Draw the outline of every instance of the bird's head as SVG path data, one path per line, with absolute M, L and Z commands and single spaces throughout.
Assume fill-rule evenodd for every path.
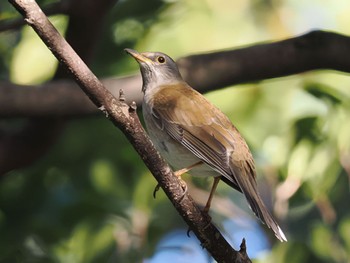
M 159 52 L 148 52 L 140 53 L 134 50 L 130 49 L 124 49 L 129 54 L 139 63 L 143 81 L 143 86 L 142 91 L 146 93 L 146 90 L 161 86 L 161 85 L 174 84 L 178 83 L 183 81 L 176 64 L 174 60 L 167 55 L 163 53 Z

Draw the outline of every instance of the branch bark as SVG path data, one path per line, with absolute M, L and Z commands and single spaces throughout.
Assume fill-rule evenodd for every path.
M 250 262 L 245 249 L 245 242 L 243 241 L 240 251 L 234 251 L 213 224 L 210 223 L 210 219 L 197 208 L 192 199 L 181 187 L 178 179 L 157 152 L 142 127 L 136 113 L 136 105 L 128 106 L 122 99 L 118 100 L 103 86 L 69 45 L 59 34 L 40 9 L 34 0 L 9 0 L 24 17 L 26 21 L 36 32 L 60 62 L 70 73 L 82 89 L 90 98 L 109 118 L 116 126 L 120 128 L 151 171 L 179 213 L 196 235 L 203 245 L 212 255 L 219 262 Z
M 350 37 L 330 32 L 314 31 L 304 35 L 277 42 L 260 44 L 233 50 L 213 52 L 208 54 L 200 54 L 180 58 L 177 62 L 185 80 L 202 93 L 212 90 L 218 89 L 237 84 L 290 75 L 318 69 L 330 69 L 350 73 L 350 61 L 348 57 L 350 53 Z M 54 81 L 38 86 L 25 86 L 17 85 L 6 82 L 0 82 L 0 117 L 48 117 L 61 116 L 72 117 L 97 113 L 96 109 L 80 90 L 75 83 L 69 80 L 58 82 Z M 140 104 L 143 96 L 140 91 L 141 81 L 139 74 L 134 76 L 104 79 L 103 82 L 114 95 L 118 94 L 120 87 L 124 89 L 127 98 Z

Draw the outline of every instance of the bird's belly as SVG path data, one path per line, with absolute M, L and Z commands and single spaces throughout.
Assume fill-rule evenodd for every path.
M 178 142 L 169 136 L 165 131 L 160 129 L 154 122 L 151 116 L 144 114 L 144 117 L 148 133 L 153 143 L 162 156 L 169 164 L 173 169 L 175 171 L 188 167 L 201 161 L 198 158 L 186 148 Z M 194 167 L 188 173 L 193 176 L 202 176 L 206 177 L 211 176 L 220 176 L 220 174 L 215 171 L 209 166 L 204 163 Z

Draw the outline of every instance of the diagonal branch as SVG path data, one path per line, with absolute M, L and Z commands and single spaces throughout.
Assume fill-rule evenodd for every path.
M 63 39 L 44 14 L 34 0 L 9 0 L 24 17 L 26 22 L 32 27 L 60 62 L 69 72 L 82 89 L 90 98 L 109 118 L 115 125 L 121 129 L 157 180 L 180 214 L 204 246 L 218 262 L 250 262 L 245 250 L 245 242 L 243 241 L 240 252 L 233 250 L 228 243 L 210 221 L 195 205 L 192 199 L 180 186 L 180 182 L 157 152 L 142 127 L 135 111 L 136 105 L 129 106 L 124 103 L 122 99 L 118 100 L 104 87 L 64 39 Z

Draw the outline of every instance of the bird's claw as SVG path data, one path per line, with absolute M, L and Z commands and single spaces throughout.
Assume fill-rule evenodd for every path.
M 193 230 L 189 227 L 188 227 L 187 231 L 187 235 L 190 239 L 190 234 L 192 231 Z
M 155 200 L 156 198 L 156 194 L 159 190 L 160 188 L 160 184 L 157 184 L 153 192 L 153 196 Z
M 180 178 L 181 187 L 183 190 L 183 191 L 180 197 L 179 198 L 179 202 L 181 202 L 184 198 L 188 191 L 188 187 L 186 183 Z
M 180 178 L 181 188 L 182 186 L 183 192 L 180 198 L 179 197 L 179 201 L 183 201 L 182 200 L 188 191 L 188 187 L 186 183 Z M 156 198 L 156 194 L 159 190 L 161 186 L 159 185 L 161 184 L 157 184 L 155 188 L 154 187 L 153 195 L 154 199 Z

